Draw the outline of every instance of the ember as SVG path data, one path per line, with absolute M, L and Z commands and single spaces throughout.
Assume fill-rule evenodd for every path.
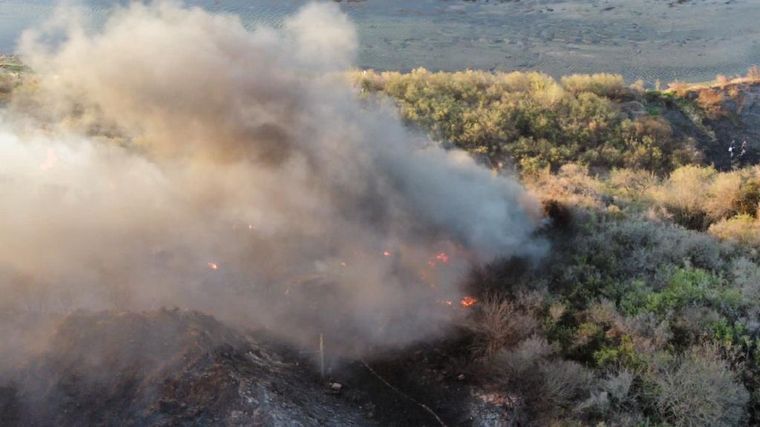
M 445 252 L 438 252 L 433 258 L 429 259 L 428 264 L 430 267 L 434 267 L 440 264 L 448 264 L 450 259 L 450 256 Z
M 219 268 L 218 264 L 211 262 L 210 262 L 206 265 L 212 270 L 218 270 Z
M 460 304 L 465 308 L 469 308 L 473 306 L 477 303 L 477 299 L 471 296 L 466 296 L 461 299 Z

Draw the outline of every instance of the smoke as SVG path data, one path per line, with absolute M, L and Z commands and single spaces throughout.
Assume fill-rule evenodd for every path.
M 309 4 L 279 28 L 246 29 L 236 16 L 218 15 L 172 2 L 136 3 L 118 10 L 97 30 L 69 11 L 22 35 L 19 54 L 35 73 L 3 112 L 0 124 L 1 192 L 0 311 L 62 313 L 77 309 L 147 310 L 169 305 L 199 310 L 242 325 L 262 325 L 298 343 L 323 332 L 348 351 L 361 351 L 372 346 L 401 345 L 439 333 L 457 314 L 463 276 L 471 265 L 498 257 L 539 256 L 544 245 L 533 238 L 536 221 L 530 214 L 533 203 L 514 179 L 495 175 L 460 150 L 444 150 L 405 129 L 392 110 L 361 102 L 343 74 L 353 62 L 358 41 L 353 26 L 334 4 Z

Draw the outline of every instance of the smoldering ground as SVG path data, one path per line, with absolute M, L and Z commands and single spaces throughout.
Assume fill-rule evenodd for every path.
M 492 174 L 461 151 L 444 150 L 405 129 L 391 110 L 361 102 L 341 73 L 352 65 L 358 40 L 349 19 L 332 4 L 309 4 L 278 29 L 261 27 L 248 31 L 235 16 L 215 15 L 174 2 L 136 3 L 114 11 L 104 26 L 94 29 L 67 7 L 45 26 L 25 32 L 18 53 L 33 72 L 2 113 L 1 146 L 0 273 L 1 309 L 7 313 L 64 313 L 74 310 L 147 310 L 169 305 L 198 310 L 237 324 L 263 326 L 293 341 L 310 340 L 321 331 L 329 334 L 353 352 L 374 346 L 401 345 L 439 333 L 457 314 L 461 279 L 470 265 L 499 256 L 541 256 L 543 243 L 534 239 L 533 203 L 514 179 Z M 15 334 L 20 347 L 37 340 Z

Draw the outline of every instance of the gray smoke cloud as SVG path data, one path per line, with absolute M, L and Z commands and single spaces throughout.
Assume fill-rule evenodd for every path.
M 245 326 L 262 325 L 295 342 L 308 341 L 321 331 L 347 351 L 360 351 L 371 346 L 402 345 L 436 334 L 457 316 L 462 280 L 470 265 L 497 257 L 540 256 L 544 245 L 535 239 L 535 204 L 514 179 L 493 174 L 460 150 L 444 150 L 404 128 L 392 109 L 362 102 L 343 74 L 354 61 L 358 37 L 347 17 L 334 4 L 309 4 L 279 28 L 246 29 L 236 16 L 216 15 L 174 2 L 136 3 L 114 11 L 104 26 L 94 29 L 67 9 L 43 27 L 25 32 L 18 51 L 35 75 L 2 113 L 0 135 L 2 208 L 0 212 L 0 310 L 61 313 L 76 309 L 144 310 L 167 306 L 197 309 Z

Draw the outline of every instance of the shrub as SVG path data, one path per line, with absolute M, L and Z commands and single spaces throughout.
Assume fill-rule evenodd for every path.
M 752 216 L 757 216 L 757 211 L 760 204 L 760 182 L 754 177 L 743 180 L 743 181 L 734 201 L 735 207 L 734 211 L 740 214 L 744 214 Z M 720 196 L 725 196 L 724 194 L 720 194 Z
M 710 119 L 715 119 L 719 118 L 725 114 L 725 112 L 722 107 L 725 99 L 722 89 L 705 88 L 698 90 L 698 96 L 696 102 L 707 115 Z
M 545 340 L 534 336 L 523 341 L 514 350 L 505 350 L 498 354 L 490 366 L 494 373 L 502 390 L 518 393 L 533 416 L 539 420 L 548 420 L 566 412 L 570 412 L 581 402 L 588 399 L 593 383 L 593 374 L 577 362 L 549 358 L 554 351 Z
M 624 336 L 620 343 L 616 346 L 604 346 L 599 350 L 595 351 L 593 355 L 596 366 L 604 367 L 615 366 L 615 367 L 636 368 L 640 367 L 643 363 L 641 356 L 637 351 L 630 336 Z
M 709 224 L 704 200 L 716 171 L 711 167 L 703 167 L 690 165 L 676 169 L 670 176 L 664 185 L 650 190 L 650 196 L 654 201 L 664 207 L 672 213 L 676 222 L 688 228 L 702 230 L 706 229 Z
M 593 379 L 592 373 L 577 362 L 566 360 L 552 360 L 539 363 L 538 368 L 538 372 L 541 376 L 543 381 L 541 388 L 540 399 L 543 399 L 542 405 L 547 405 L 552 408 L 572 409 L 573 403 L 578 402 L 587 397 L 591 387 Z
M 760 307 L 760 265 L 752 261 L 745 257 L 742 257 L 733 262 L 733 269 L 732 273 L 734 277 L 735 286 L 741 290 L 744 299 L 749 302 L 753 302 Z
M 604 378 L 596 382 L 589 398 L 578 406 L 577 410 L 582 413 L 588 413 L 599 416 L 603 416 L 612 410 L 629 412 L 635 405 L 635 397 L 632 392 L 632 387 L 634 382 L 635 376 L 630 370 L 622 369 L 622 370 L 611 372 Z M 619 418 L 619 412 L 615 412 L 616 418 Z
M 736 214 L 740 206 L 744 191 L 743 185 L 745 180 L 741 173 L 737 172 L 729 172 L 725 173 L 719 173 L 714 175 L 709 185 L 704 203 L 706 212 L 711 221 L 716 221 L 730 217 Z
M 624 94 L 626 89 L 622 75 L 603 73 L 597 73 L 599 74 L 585 75 L 576 74 L 560 78 L 563 87 L 572 93 L 577 94 L 584 92 L 588 92 L 605 97 L 618 97 Z
M 721 239 L 732 241 L 743 245 L 754 246 L 760 246 L 760 221 L 746 214 L 741 214 L 729 219 L 723 220 L 710 226 L 709 233 Z
M 526 177 L 525 185 L 543 200 L 552 200 L 562 204 L 588 208 L 601 209 L 605 204 L 605 196 L 603 192 L 603 184 L 589 176 L 587 168 L 576 164 L 566 164 L 556 173 L 552 173 L 546 170 L 541 173 Z
M 677 426 L 691 426 L 695 425 L 714 426 L 738 426 L 746 417 L 746 406 L 749 400 L 749 394 L 745 388 L 737 382 L 727 363 L 720 358 L 716 349 L 708 346 L 701 346 L 693 349 L 674 363 L 654 373 L 651 378 L 658 388 L 656 403 L 657 410 L 662 418 Z
M 687 83 L 679 81 L 675 81 L 668 84 L 667 91 L 675 94 L 680 97 L 685 97 L 688 93 L 691 88 L 691 86 Z
M 611 172 L 607 182 L 614 194 L 619 195 L 630 200 L 640 200 L 648 189 L 656 185 L 657 180 L 654 174 L 646 170 L 626 169 L 615 169 Z
M 648 295 L 645 308 L 652 312 L 662 314 L 672 311 L 679 310 L 687 306 L 711 306 L 730 311 L 735 310 L 741 302 L 741 297 L 737 290 L 726 287 L 720 278 L 704 270 L 692 268 L 678 268 L 672 275 L 666 288 Z
M 494 355 L 505 347 L 512 347 L 525 338 L 533 334 L 538 325 L 535 319 L 516 307 L 513 302 L 494 296 L 489 296 L 478 305 L 478 313 L 472 326 L 476 336 L 473 349 L 476 355 L 490 357 Z
M 596 169 L 609 169 L 615 167 L 640 167 L 659 172 L 667 171 L 683 161 L 691 161 L 694 149 L 687 140 L 674 137 L 669 124 L 661 118 L 643 117 L 632 119 L 618 106 L 621 98 L 642 96 L 625 87 L 622 77 L 608 74 L 567 76 L 559 84 L 550 76 L 539 73 L 491 73 L 471 71 L 451 73 L 431 73 L 421 68 L 407 74 L 364 71 L 352 74 L 353 82 L 365 93 L 383 93 L 395 100 L 405 121 L 426 131 L 433 137 L 487 158 L 492 165 L 514 164 L 527 172 L 535 173 L 547 168 L 556 170 L 566 163 L 574 162 Z

